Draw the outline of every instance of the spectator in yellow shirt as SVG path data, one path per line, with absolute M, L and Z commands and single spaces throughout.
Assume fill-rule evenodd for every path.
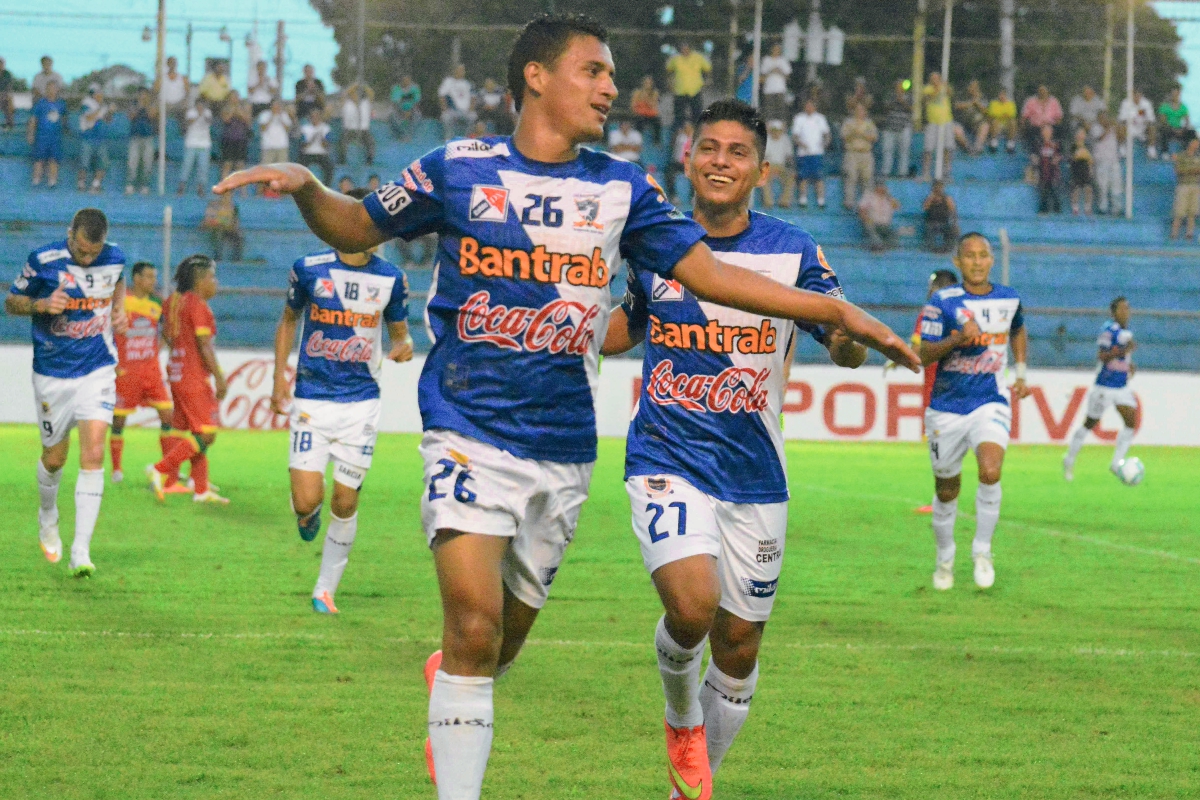
M 225 101 L 232 90 L 224 61 L 215 61 L 211 71 L 205 74 L 198 87 L 199 94 L 214 108 L 219 108 Z
M 922 180 L 930 181 L 932 161 L 940 139 L 944 156 L 943 179 L 949 175 L 951 159 L 955 145 L 955 129 L 951 105 L 952 88 L 943 81 L 940 72 L 930 72 L 929 80 L 923 91 L 924 98 L 925 120 L 923 154 Z
M 675 103 L 674 108 L 674 123 L 676 130 L 686 121 L 697 122 L 703 108 L 702 93 L 707 77 L 712 71 L 711 63 L 703 54 L 692 50 L 690 44 L 685 41 L 680 44 L 678 53 L 667 60 L 666 69 L 671 77 Z
M 1008 153 L 1015 152 L 1018 129 L 1016 103 L 1008 97 L 1006 91 L 1002 88 L 995 99 L 991 100 L 987 109 L 991 138 L 989 144 L 989 149 L 994 152 L 999 148 L 999 135 L 1004 134 L 1006 142 L 1005 148 Z

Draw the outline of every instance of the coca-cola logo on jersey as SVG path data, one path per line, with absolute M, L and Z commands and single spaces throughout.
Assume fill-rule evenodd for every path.
M 82 339 L 103 334 L 108 324 L 108 317 L 99 315 L 81 320 L 70 320 L 64 315 L 54 316 L 50 326 L 51 333 L 56 336 L 77 339 Z
M 970 374 L 995 374 L 1004 370 L 1006 363 L 1006 352 L 994 350 L 988 350 L 976 356 L 969 356 L 961 354 L 954 354 L 942 364 L 939 369 L 950 372 Z
M 469 342 L 487 342 L 505 349 L 528 352 L 566 353 L 573 355 L 585 355 L 595 339 L 594 321 L 600 312 L 600 307 L 596 305 L 590 307 L 578 302 L 559 299 L 538 308 L 518 306 L 491 305 L 489 292 L 481 291 L 472 295 L 459 309 L 457 326 L 459 339 Z M 581 315 L 577 323 L 571 320 L 572 311 Z
M 365 363 L 371 360 L 373 353 L 373 344 L 371 340 L 360 336 L 355 336 L 345 339 L 326 339 L 322 331 L 318 330 L 312 333 L 305 346 L 305 352 L 309 357 L 324 359 L 337 362 L 358 362 Z
M 649 399 L 659 405 L 680 405 L 688 411 L 722 413 L 759 412 L 768 406 L 768 390 L 764 385 L 771 373 L 769 368 L 760 369 L 730 367 L 715 375 L 689 375 L 685 373 L 675 374 L 672 360 L 663 360 L 657 364 L 650 375 L 646 389 Z

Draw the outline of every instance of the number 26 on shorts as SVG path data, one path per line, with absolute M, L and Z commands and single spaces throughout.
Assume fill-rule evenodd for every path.
M 650 520 L 647 527 L 651 543 L 656 543 L 667 539 L 670 535 L 670 531 L 659 530 L 658 526 L 665 512 L 664 506 L 656 503 L 647 503 L 646 512 L 653 515 Z M 681 536 L 686 535 L 687 523 L 687 511 L 685 502 L 678 501 L 670 503 L 667 508 L 678 510 L 676 535 Z
M 455 500 L 461 503 L 473 503 L 476 499 L 477 495 L 466 486 L 467 481 L 473 480 L 473 476 L 468 469 L 452 459 L 446 458 L 438 461 L 437 465 L 441 466 L 442 470 L 430 478 L 429 485 L 428 500 L 432 502 L 448 496 L 446 491 L 439 491 L 439 482 L 445 481 L 451 478 L 457 470 L 458 473 L 454 480 L 452 493 Z

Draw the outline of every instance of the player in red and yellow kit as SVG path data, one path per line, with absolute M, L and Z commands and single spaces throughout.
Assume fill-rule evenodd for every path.
M 207 451 L 215 441 L 218 424 L 219 401 L 226 395 L 227 385 L 214 351 L 212 342 L 216 334 L 215 320 L 208 302 L 217 292 L 216 263 L 205 255 L 192 255 L 182 261 L 176 271 L 176 291 L 168 298 L 163 307 L 164 335 L 171 347 L 168 375 L 174 404 L 173 428 L 191 433 L 195 441 L 180 437 L 158 464 L 148 466 L 146 471 L 156 495 L 162 501 L 169 476 L 176 474 L 183 461 L 190 460 L 195 502 L 228 503 L 227 499 L 218 495 L 209 484 Z
M 161 302 L 154 294 L 158 273 L 152 263 L 141 261 L 133 264 L 130 285 L 125 301 L 128 329 L 125 335 L 114 335 L 118 356 L 116 387 L 117 400 L 109 443 L 112 463 L 112 481 L 117 484 L 123 480 L 122 458 L 124 442 L 123 433 L 127 417 L 139 407 L 152 407 L 158 412 L 161 423 L 160 444 L 164 457 L 171 442 L 172 403 L 164 383 L 159 362 L 159 324 L 162 311 Z

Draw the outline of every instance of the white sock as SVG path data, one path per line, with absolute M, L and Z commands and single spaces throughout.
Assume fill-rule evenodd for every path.
M 693 728 L 704 723 L 704 716 L 699 700 L 700 691 L 699 680 L 701 661 L 705 644 L 702 640 L 695 648 L 685 649 L 674 640 L 665 628 L 665 614 L 658 622 L 655 635 L 655 644 L 666 703 L 665 717 L 668 724 L 675 728 Z
M 935 496 L 932 502 L 932 525 L 937 545 L 937 563 L 954 562 L 956 550 L 954 538 L 954 530 L 957 511 L 957 499 L 944 503 Z
M 1114 469 L 1125 458 L 1131 446 L 1134 434 L 1134 429 L 1129 427 L 1123 427 L 1117 436 L 1116 444 L 1111 465 Z
M 976 533 L 972 547 L 972 556 L 977 557 L 984 554 L 990 553 L 992 539 L 999 518 L 1002 493 L 1000 483 L 988 484 L 980 483 L 977 488 L 976 499 Z
M 50 473 L 39 458 L 37 465 L 37 480 L 39 491 L 39 526 L 57 525 L 59 515 L 57 504 L 58 491 L 62 476 L 62 469 Z
M 104 469 L 92 470 L 81 470 L 78 474 L 75 490 L 76 517 L 75 522 L 75 535 L 71 550 L 71 561 L 72 565 L 90 562 L 90 543 L 98 517 L 104 490 Z
M 493 679 L 485 677 L 452 676 L 439 669 L 435 676 L 429 703 L 428 727 L 437 777 L 437 795 L 440 800 L 478 800 L 493 740 Z
M 1070 441 L 1069 450 L 1067 456 L 1067 461 L 1072 464 L 1075 462 L 1077 456 L 1084 444 L 1090 431 L 1086 427 L 1080 426 L 1074 433 Z
M 756 688 L 759 671 L 757 663 L 748 678 L 738 680 L 726 675 L 710 659 L 703 681 L 700 696 L 706 730 L 708 754 L 711 770 L 715 774 L 750 712 L 750 703 Z
M 343 519 L 331 514 L 323 547 L 323 552 L 319 575 L 314 591 L 314 598 L 326 591 L 331 595 L 335 594 L 347 564 L 349 553 L 356 537 L 357 513 L 348 519 Z

